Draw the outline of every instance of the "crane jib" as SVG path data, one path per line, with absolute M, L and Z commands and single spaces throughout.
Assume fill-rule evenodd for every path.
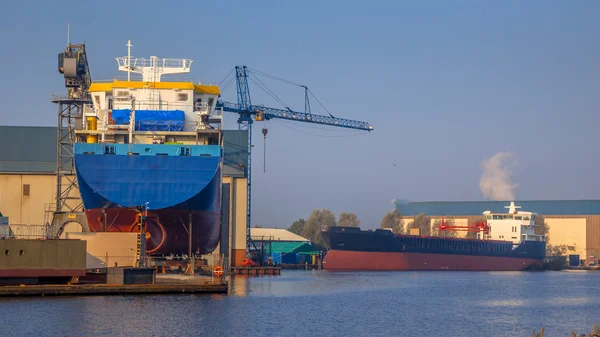
M 243 109 L 239 104 L 226 102 L 218 102 L 217 107 L 223 108 L 223 111 L 232 113 L 256 115 L 261 114 L 261 119 L 266 120 L 274 118 L 290 120 L 320 124 L 369 131 L 373 130 L 372 126 L 366 122 L 345 119 L 328 116 L 293 111 L 260 106 L 250 106 L 249 109 Z

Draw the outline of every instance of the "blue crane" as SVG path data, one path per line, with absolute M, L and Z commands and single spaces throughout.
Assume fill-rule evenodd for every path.
M 222 111 L 239 114 L 238 123 L 238 130 L 248 130 L 248 151 L 247 184 L 247 227 L 246 236 L 247 240 L 246 249 L 248 255 L 252 242 L 250 233 L 251 223 L 251 174 L 252 150 L 252 126 L 254 121 L 265 121 L 271 119 L 280 119 L 338 127 L 367 131 L 372 131 L 373 127 L 369 123 L 360 121 L 337 118 L 332 115 L 328 116 L 312 114 L 310 109 L 309 94 L 310 90 L 306 86 L 283 80 L 283 81 L 303 87 L 305 91 L 305 112 L 292 111 L 289 107 L 282 109 L 253 105 L 251 99 L 248 83 L 248 68 L 245 66 L 236 66 L 235 68 L 237 91 L 237 103 L 233 103 L 218 101 L 216 107 L 222 109 Z M 266 131 L 264 128 L 262 133 L 266 136 Z

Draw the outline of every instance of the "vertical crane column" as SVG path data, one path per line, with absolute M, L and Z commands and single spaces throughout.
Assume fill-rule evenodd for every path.
M 91 81 L 84 44 L 69 44 L 65 50 L 58 55 L 58 70 L 64 77 L 68 95 L 62 96 L 53 95 L 52 102 L 58 104 L 58 124 L 57 137 L 58 141 L 57 152 L 57 169 L 56 212 L 68 211 L 74 212 L 83 211 L 78 191 L 78 187 L 75 175 L 73 156 L 73 145 L 75 141 L 75 136 L 74 132 L 77 120 L 82 121 L 84 106 L 92 103 L 88 91 Z
M 238 104 L 244 112 L 239 115 L 238 122 L 238 130 L 247 130 L 248 134 L 248 167 L 246 168 L 247 182 L 247 195 L 246 234 L 246 254 L 249 255 L 251 244 L 252 244 L 250 231 L 251 225 L 251 183 L 252 167 L 251 163 L 252 141 L 252 126 L 253 120 L 251 111 L 252 107 L 249 90 L 246 66 L 236 66 L 236 79 L 238 98 Z

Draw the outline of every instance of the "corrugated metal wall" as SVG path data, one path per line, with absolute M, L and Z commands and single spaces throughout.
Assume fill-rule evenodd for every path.
M 586 230 L 587 246 L 587 253 L 588 257 L 591 255 L 595 256 L 595 259 L 598 259 L 600 256 L 600 215 L 587 216 Z
M 57 127 L 31 127 L 9 126 L 0 126 L 0 172 L 54 172 L 56 169 L 57 135 Z
M 223 133 L 224 148 L 223 169 L 223 175 L 234 177 L 245 177 L 245 169 L 247 166 L 248 158 L 247 154 L 248 144 L 248 135 L 246 130 L 224 130 Z

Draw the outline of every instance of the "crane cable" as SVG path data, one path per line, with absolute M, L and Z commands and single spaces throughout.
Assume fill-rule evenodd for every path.
M 265 73 L 261 71 L 251 68 L 246 68 L 250 70 L 251 70 L 252 73 L 256 73 L 263 76 L 276 80 L 286 83 L 304 88 L 308 91 L 311 95 L 319 104 L 330 116 L 335 118 L 331 113 L 321 102 L 311 90 L 305 85 L 299 84 L 279 77 Z

